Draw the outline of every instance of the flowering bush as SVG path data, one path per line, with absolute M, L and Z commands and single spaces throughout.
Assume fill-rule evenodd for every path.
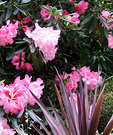
M 89 92 L 93 91 L 96 87 L 96 85 L 102 83 L 102 76 L 106 75 L 108 77 L 112 75 L 113 71 L 113 66 L 112 61 L 113 57 L 112 52 L 113 44 L 112 46 L 113 37 L 113 33 L 112 29 L 113 23 L 113 18 L 112 11 L 113 7 L 112 3 L 103 0 L 99 1 L 91 0 L 93 1 L 88 0 L 84 1 L 66 0 L 58 1 L 54 0 L 44 1 L 21 0 L 15 1 L 10 0 L 8 1 L 0 1 L 0 110 L 0 116 L 8 119 L 8 123 L 13 125 L 22 127 L 23 129 L 27 129 L 26 132 L 32 133 L 31 125 L 29 121 L 31 120 L 28 116 L 28 112 L 26 112 L 27 109 L 31 110 L 31 109 L 35 110 L 38 115 L 39 112 L 35 107 L 36 100 L 33 97 L 29 90 L 34 93 L 37 98 L 42 98 L 42 99 L 48 107 L 48 96 L 54 101 L 57 107 L 56 96 L 54 92 L 53 84 L 56 72 L 55 73 L 54 65 L 62 74 L 61 76 L 64 82 L 66 90 L 70 97 L 70 89 L 71 91 L 76 103 L 77 97 L 77 91 L 80 80 L 79 76 L 81 76 L 82 82 L 84 84 L 86 83 Z M 22 116 L 26 117 L 25 118 L 25 122 L 22 126 L 21 121 L 17 120 Z M 96 73 L 98 66 L 101 72 Z M 44 88 L 44 94 L 42 93 Z M 40 112 L 40 118 L 42 115 Z M 56 77 L 56 78 L 58 82 L 58 78 Z

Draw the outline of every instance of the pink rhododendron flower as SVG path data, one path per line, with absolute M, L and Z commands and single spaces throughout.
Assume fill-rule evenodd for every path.
M 74 4 L 74 1 L 73 0 L 69 0 L 70 4 Z
M 33 68 L 31 64 L 26 62 L 25 61 L 25 52 L 22 52 L 21 55 L 19 54 L 15 54 L 13 58 L 12 59 L 11 63 L 16 66 L 17 71 L 18 70 L 23 69 L 27 69 L 27 70 L 29 73 L 32 69 L 33 71 Z M 20 62 L 20 58 L 21 56 L 21 64 Z
M 45 20 L 43 21 L 50 20 L 51 14 L 50 12 L 42 7 L 42 9 L 40 13 L 42 18 Z M 54 18 L 57 22 L 58 18 L 57 15 L 56 17 L 55 15 Z M 50 9 L 49 5 L 45 6 L 49 9 Z M 62 13 L 63 12 L 59 13 L 62 14 Z
M 99 70 L 99 74 L 98 76 L 98 72 L 94 72 L 94 71 L 91 72 L 89 68 L 90 67 L 85 67 L 85 66 L 81 68 L 80 67 L 80 71 L 79 69 L 78 71 L 82 77 L 83 82 L 86 82 L 87 84 L 88 89 L 90 90 L 94 90 L 96 88 L 97 82 L 99 83 L 97 84 L 101 83 L 102 79 L 101 75 L 100 77 L 101 72 Z M 98 81 L 97 80 L 98 78 Z
M 80 14 L 76 13 L 72 16 L 68 15 L 69 13 L 65 10 L 64 9 L 64 14 L 66 19 L 72 22 L 71 24 L 75 24 L 77 26 L 80 22 L 79 18 L 78 17 L 80 16 L 78 15 Z
M 78 20 L 79 14 L 77 13 L 73 15 L 70 20 L 72 23 L 73 24 L 75 24 L 77 26 L 80 22 L 79 18 Z
M 102 18 L 106 23 L 108 23 L 113 21 L 113 15 L 110 14 L 109 11 L 106 11 L 104 10 L 102 11 Z M 108 27 L 111 29 L 113 28 L 113 23 L 110 24 L 108 24 Z M 103 17 L 103 16 L 105 16 Z M 104 17 L 106 17 L 104 18 Z
M 45 10 L 47 9 L 42 8 L 41 12 L 40 12 L 43 19 L 45 20 L 49 20 L 51 16 L 49 12 L 50 11 Z M 49 5 L 47 5 L 47 8 L 50 9 Z
M 68 15 L 69 14 L 65 9 L 64 11 L 64 15 Z
M 3 118 L 5 117 L 0 117 L 0 135 L 15 135 L 17 133 L 12 129 L 11 129 L 7 123 L 7 119 Z
M 43 84 L 43 80 L 42 80 L 39 78 L 37 78 L 37 80 L 33 82 L 31 82 L 31 78 L 33 77 L 29 77 L 27 74 L 23 80 L 23 83 L 25 87 L 33 92 L 38 99 L 40 98 L 43 93 L 42 89 L 44 88 L 44 85 L 41 84 Z M 31 105 L 33 105 L 37 102 L 36 101 L 29 91 L 26 91 L 27 98 L 27 102 Z
M 30 22 L 31 18 L 30 20 L 30 16 L 28 16 L 24 18 L 22 23 L 25 24 L 29 22 Z
M 6 85 L 6 87 L 3 83 L 0 87 L 0 106 L 3 106 L 3 108 L 5 112 L 5 113 L 9 114 L 10 111 L 12 116 L 12 114 L 18 114 L 19 110 L 20 111 L 24 112 L 24 109 L 28 102 L 30 105 L 34 105 L 36 102 L 36 101 L 32 95 L 31 94 L 29 90 L 31 90 L 35 95 L 38 99 L 40 98 L 43 93 L 42 89 L 44 88 L 44 85 L 42 85 L 43 81 L 39 78 L 35 79 L 37 80 L 33 82 L 31 82 L 31 78 L 33 77 L 29 77 L 27 74 L 23 80 L 20 80 L 20 76 L 18 76 L 15 80 L 13 84 Z
M 67 93 L 70 94 L 70 90 L 76 91 L 76 89 L 78 86 L 77 82 L 79 81 L 79 75 L 77 71 L 73 71 L 71 74 L 63 73 L 62 77 L 61 75 L 62 78 L 65 82 L 64 82 Z M 58 77 L 56 76 L 55 80 L 58 81 Z M 68 78 L 68 80 L 66 81 L 65 80 Z
M 97 82 L 99 83 L 97 84 L 101 83 L 102 79 L 101 75 L 100 77 L 101 72 L 99 72 L 99 76 L 98 77 L 98 72 L 94 72 L 94 71 L 91 72 L 89 67 L 83 66 L 85 67 L 83 67 L 76 71 L 76 69 L 74 66 L 72 69 L 72 73 L 68 74 L 66 73 L 62 75 L 61 76 L 64 81 L 65 86 L 66 90 L 68 93 L 69 94 L 70 94 L 70 90 L 74 91 L 72 92 L 76 91 L 76 90 L 78 86 L 78 84 L 76 84 L 80 81 L 80 77 L 79 75 L 80 73 L 83 82 L 87 82 L 88 91 L 89 90 L 94 90 L 96 88 Z M 55 80 L 58 81 L 58 77 L 56 75 Z M 68 79 L 68 80 L 65 79 L 69 78 Z M 97 80 L 98 78 L 98 81 Z
M 77 13 L 81 14 L 85 12 L 88 7 L 88 2 L 80 1 L 77 5 L 76 2 L 74 8 L 77 12 Z
M 111 35 L 109 35 L 108 40 L 108 47 L 113 49 L 113 36 Z
M 17 34 L 18 22 L 17 22 L 14 24 L 10 23 L 10 20 L 9 20 L 5 23 L 7 23 L 7 26 L 5 26 L 3 25 L 0 30 L 0 46 L 4 46 L 8 44 L 12 44 L 14 41 L 13 40 L 14 36 L 15 38 Z
M 53 30 L 53 28 L 51 27 L 44 28 L 46 27 L 41 28 L 38 24 L 39 23 L 35 23 L 35 27 L 36 27 L 34 31 L 31 32 L 28 30 L 25 32 L 28 37 L 33 39 L 35 43 L 35 47 L 39 48 L 39 50 L 41 50 L 43 54 L 46 61 L 46 63 L 49 59 L 50 61 L 55 58 L 55 54 L 57 50 L 57 47 L 56 46 L 58 42 L 58 38 L 60 37 L 60 30 Z

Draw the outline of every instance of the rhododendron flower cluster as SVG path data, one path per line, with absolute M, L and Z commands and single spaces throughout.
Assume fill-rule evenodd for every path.
M 63 82 L 65 83 L 65 87 L 68 94 L 70 94 L 70 90 L 74 91 L 72 92 L 76 91 L 76 90 L 78 86 L 78 84 L 77 84 L 80 80 L 80 76 L 78 75 L 81 75 L 82 79 L 82 80 L 85 84 L 86 81 L 88 89 L 89 90 L 94 90 L 96 88 L 97 82 L 98 84 L 101 83 L 102 79 L 101 75 L 100 77 L 101 72 L 100 71 L 98 76 L 98 72 L 90 71 L 92 70 L 88 69 L 90 68 L 85 66 L 83 67 L 78 70 L 77 71 L 75 67 L 72 68 L 72 71 L 73 69 L 72 73 L 68 74 L 67 73 L 63 73 L 63 75 L 61 75 L 62 79 L 66 82 Z M 55 80 L 58 81 L 58 77 L 56 76 Z M 67 77 L 69 79 L 66 81 Z M 98 78 L 98 82 L 97 80 Z
M 34 98 L 31 94 L 29 90 L 31 90 L 35 95 L 38 99 L 40 98 L 42 93 L 43 93 L 42 89 L 44 88 L 44 85 L 42 85 L 43 81 L 39 78 L 37 78 L 37 80 L 33 82 L 31 82 L 32 77 L 29 77 L 27 74 L 24 79 L 20 80 L 20 76 L 18 76 L 15 80 L 13 84 L 6 85 L 4 84 L 0 85 L 0 106 L 3 106 L 5 113 L 9 114 L 10 111 L 12 115 L 13 113 L 17 114 L 20 111 L 24 112 L 24 109 L 28 102 L 30 105 L 34 105 L 36 102 Z
M 55 54 L 57 50 L 57 47 L 56 46 L 58 42 L 58 38 L 60 37 L 60 30 L 53 30 L 53 28 L 51 27 L 44 28 L 46 27 L 41 28 L 38 24 L 39 23 L 35 23 L 35 27 L 36 27 L 34 31 L 31 32 L 28 30 L 25 32 L 28 37 L 33 39 L 35 44 L 35 47 L 42 51 L 43 54 L 46 61 L 46 63 L 49 59 L 50 61 L 55 58 Z
M 83 66 L 85 67 L 79 68 L 81 69 L 77 71 L 80 73 L 80 74 L 82 78 L 83 82 L 86 82 L 89 90 L 94 90 L 96 88 L 97 82 L 98 84 L 101 83 L 102 79 L 102 76 L 100 76 L 101 72 L 99 70 L 99 74 L 98 76 L 98 72 L 94 72 L 94 71 L 91 72 L 89 68 L 90 67 Z
M 80 14 L 84 13 L 88 7 L 88 2 L 81 1 L 77 4 L 76 2 L 74 8 L 77 13 Z
M 25 61 L 25 52 L 20 53 L 22 54 L 15 54 L 13 58 L 12 59 L 11 63 L 16 66 L 17 71 L 18 70 L 23 69 L 27 69 L 27 70 L 29 73 L 32 69 L 33 71 L 33 68 L 31 64 Z M 20 62 L 21 60 L 21 64 Z
M 0 30 L 0 46 L 4 46 L 8 44 L 12 44 L 14 42 L 13 39 L 13 38 L 17 36 L 17 34 L 18 22 L 17 22 L 14 24 L 10 23 L 10 21 L 9 19 L 6 23 L 8 24 L 5 26 L 3 25 Z
M 15 135 L 17 133 L 12 129 L 11 129 L 7 123 L 7 119 L 3 118 L 5 117 L 0 117 L 0 135 Z

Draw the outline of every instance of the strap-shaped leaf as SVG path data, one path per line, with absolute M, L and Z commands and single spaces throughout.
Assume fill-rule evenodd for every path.
M 99 119 L 101 106 L 102 102 L 103 94 L 105 86 L 105 84 L 103 88 L 103 89 L 100 94 L 97 101 L 94 112 L 91 118 L 90 123 L 88 135 L 95 135 L 96 133 L 97 128 Z
M 103 133 L 103 135 L 110 135 L 111 131 L 112 133 L 113 125 L 113 116 L 112 116 L 105 129 Z
M 55 135 L 62 135 L 62 131 L 61 133 L 60 129 L 57 124 L 54 118 L 46 108 L 42 102 L 31 92 L 33 91 L 30 91 L 33 96 L 35 99 L 38 105 L 39 105 L 43 112 L 46 119 L 52 130 L 54 134 Z

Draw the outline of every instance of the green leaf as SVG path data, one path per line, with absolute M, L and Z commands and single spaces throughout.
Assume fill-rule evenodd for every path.
M 32 52 L 33 54 L 36 50 L 35 45 L 32 43 L 30 47 L 31 54 Z
M 19 118 L 23 115 L 23 112 L 21 111 L 20 110 L 16 117 Z
M 6 61 L 11 60 L 14 55 L 14 50 L 13 50 L 7 55 L 6 60 Z
M 14 53 L 17 54 L 22 53 L 27 47 L 27 45 L 26 44 L 22 45 L 24 44 L 20 45 L 15 49 Z
M 106 22 L 100 17 L 99 18 L 107 29 L 109 29 L 109 28 Z
M 108 32 L 105 26 L 104 29 L 104 34 L 107 39 L 108 39 Z
M 0 17 L 0 24 L 2 24 L 2 23 L 5 19 L 5 11 Z
M 29 115 L 34 121 L 38 122 L 37 119 L 41 121 L 43 120 L 32 112 L 33 111 L 27 110 Z
M 18 10 L 26 16 L 27 16 L 27 15 L 24 10 L 20 9 L 18 6 L 14 5 Z
M 90 15 L 82 21 L 81 25 L 84 25 L 85 24 L 91 19 L 92 15 Z
M 6 20 L 11 16 L 12 12 L 12 6 L 10 5 L 7 10 L 6 13 L 6 15 L 5 20 Z
M 0 5 L 4 4 L 8 1 L 1 2 L 3 1 L 0 1 Z
M 5 113 L 2 106 L 1 108 L 0 106 L 0 117 L 2 117 Z
M 89 33 L 91 33 L 93 31 L 95 24 L 96 17 L 94 16 L 93 16 L 90 21 L 88 29 Z
M 22 3 L 27 3 L 31 1 L 32 0 L 22 0 Z
M 18 129 L 19 129 L 18 122 L 17 123 L 17 118 L 13 117 L 15 116 L 10 116 L 11 124 L 12 122 L 13 126 L 17 128 Z
M 30 53 L 32 54 L 32 59 L 33 65 L 36 71 L 37 70 L 38 70 L 40 65 L 38 64 L 38 60 L 34 53 Z

